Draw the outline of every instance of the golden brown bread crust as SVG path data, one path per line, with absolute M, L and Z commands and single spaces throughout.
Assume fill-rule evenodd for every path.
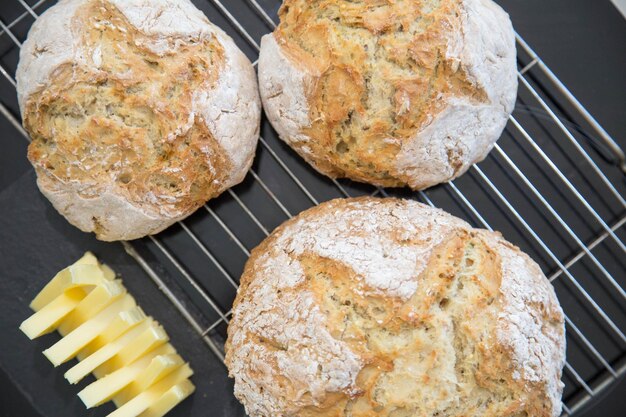
M 141 45 L 147 38 L 127 22 L 123 15 L 105 2 L 92 2 L 86 4 L 75 17 L 80 25 L 88 29 L 82 33 L 82 41 L 87 49 L 101 48 L 102 62 L 98 72 L 66 65 L 57 69 L 49 87 L 30 96 L 25 108 L 24 125 L 33 140 L 29 147 L 28 158 L 41 175 L 51 175 L 64 182 L 79 178 L 90 185 L 83 193 L 87 197 L 101 194 L 112 176 L 120 193 L 135 206 L 156 209 L 162 215 L 193 211 L 215 195 L 229 170 L 229 162 L 205 125 L 192 117 L 193 127 L 181 135 L 176 135 L 176 127 L 189 123 L 194 91 L 204 84 L 213 84 L 224 64 L 223 49 L 215 38 L 179 48 L 178 53 L 162 58 Z M 126 68 L 134 68 L 131 76 L 122 76 Z M 205 146 L 213 151 L 202 151 Z
M 333 177 L 347 177 L 367 182 L 374 176 L 377 184 L 385 186 L 402 186 L 410 181 L 401 173 L 389 172 L 388 160 L 393 160 L 400 149 L 402 141 L 410 138 L 443 109 L 445 103 L 440 100 L 441 95 L 467 96 L 478 102 L 486 100 L 484 91 L 469 82 L 464 70 L 454 61 L 445 57 L 450 28 L 460 26 L 457 1 L 443 1 L 436 11 L 425 18 L 424 4 L 413 0 L 392 2 L 384 0 L 367 4 L 336 1 L 322 1 L 313 6 L 306 0 L 291 0 L 283 3 L 280 13 L 281 22 L 274 36 L 293 60 L 315 70 L 320 76 L 310 91 L 310 117 L 313 122 L 304 132 L 313 139 L 309 145 L 318 165 Z M 389 98 L 392 104 L 385 103 Z
M 273 36 L 281 51 L 298 70 L 309 75 L 303 87 L 308 106 L 308 123 L 298 132 L 308 140 L 282 137 L 321 172 L 332 177 L 345 177 L 382 186 L 409 186 L 418 189 L 459 176 L 471 163 L 483 158 L 495 140 L 494 133 L 477 130 L 477 135 L 488 136 L 484 139 L 467 139 L 467 143 L 455 144 L 457 137 L 446 137 L 444 132 L 436 139 L 447 160 L 443 162 L 432 156 L 432 164 L 446 164 L 446 173 L 416 179 L 416 173 L 401 162 L 411 143 L 449 107 L 451 102 L 462 101 L 465 106 L 484 107 L 494 106 L 494 113 L 511 112 L 513 103 L 493 103 L 499 99 L 489 95 L 484 86 L 472 72 L 474 68 L 453 50 L 469 40 L 466 3 L 488 3 L 481 0 L 404 0 L 348 1 L 326 0 L 286 0 L 279 11 L 280 23 Z M 495 57 L 498 46 L 489 46 L 487 53 L 472 45 L 480 58 L 506 61 L 506 81 L 498 79 L 500 69 L 495 64 L 487 70 L 495 73 L 489 81 L 505 92 L 510 102 L 515 83 L 515 56 Z M 264 74 L 274 72 L 277 62 L 265 62 L 262 49 L 260 64 L 261 92 L 271 121 L 276 125 L 285 117 L 289 109 L 274 109 L 269 103 L 276 94 L 289 94 L 279 87 L 274 88 L 264 85 Z M 497 17 L 512 34 L 506 15 Z M 483 34 L 499 40 L 501 27 L 495 27 L 493 35 Z M 476 127 L 466 122 L 462 122 L 468 130 Z M 507 38 L 506 47 L 514 51 Z M 502 121 L 496 123 L 501 132 Z
M 61 213 L 82 230 L 95 232 L 98 238 L 105 240 L 133 239 L 157 232 L 190 214 L 207 201 L 242 180 L 252 161 L 259 128 L 260 106 L 252 66 L 229 38 L 213 25 L 188 0 L 65 0 L 50 9 L 34 26 L 22 52 L 18 77 L 18 89 L 24 125 L 33 139 L 27 156 L 37 171 L 39 187 Z M 74 37 L 68 42 L 62 39 L 68 36 Z M 66 52 L 61 42 L 68 43 Z
M 252 417 L 299 416 L 401 417 L 435 415 L 443 417 L 478 416 L 555 416 L 559 414 L 564 344 L 563 314 L 549 284 L 536 265 L 528 257 L 494 233 L 473 229 L 462 221 L 419 204 L 400 200 L 363 198 L 331 201 L 309 210 L 282 225 L 252 253 L 244 271 L 228 331 L 226 363 L 235 382 L 235 393 Z

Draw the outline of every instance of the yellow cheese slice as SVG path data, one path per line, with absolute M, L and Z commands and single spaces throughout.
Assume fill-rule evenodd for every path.
M 109 280 L 113 280 L 116 278 L 116 274 L 109 266 L 105 264 L 101 264 L 100 266 L 101 268 L 105 279 Z
M 128 310 L 136 306 L 134 299 L 130 296 L 126 295 L 115 301 L 96 315 L 79 326 L 65 336 L 51 347 L 43 352 L 46 357 L 56 366 L 61 364 L 72 358 L 84 347 L 101 333 L 121 311 Z
M 141 393 L 173 371 L 184 364 L 184 360 L 177 354 L 171 354 L 167 355 L 162 355 L 155 357 L 147 367 L 127 386 L 112 399 L 118 408 L 119 407 Z
M 147 352 L 168 342 L 169 338 L 160 326 L 154 321 L 148 329 L 144 330 L 141 334 L 130 342 L 113 357 L 94 370 L 94 376 L 99 377 L 105 375 L 123 367 L 138 359 Z
M 149 328 L 129 343 L 112 358 L 108 361 L 97 368 L 94 374 L 98 377 L 100 375 L 105 375 L 130 363 L 136 360 L 144 354 L 157 347 L 168 342 L 169 338 L 161 326 L 156 323 L 152 323 Z
M 171 354 L 167 355 L 161 355 L 154 359 L 151 363 L 133 382 L 134 388 L 138 393 L 145 390 L 174 370 L 184 364 L 184 360 L 177 354 Z
M 41 309 L 65 291 L 72 288 L 83 287 L 91 287 L 99 284 L 105 279 L 102 271 L 99 266 L 88 264 L 74 264 L 58 273 L 40 292 L 33 300 L 30 305 L 31 309 L 37 311 Z
M 126 290 L 119 280 L 114 281 L 103 281 L 90 292 L 75 308 L 69 315 L 62 320 L 58 327 L 58 331 L 64 336 L 92 317 L 116 300 L 126 294 Z
M 20 329 L 31 339 L 57 329 L 63 337 L 43 353 L 56 367 L 76 356 L 81 361 L 66 372 L 64 377 L 74 385 L 91 372 L 99 379 L 80 392 L 79 396 L 88 408 L 113 400 L 118 410 L 109 415 L 116 417 L 135 416 L 153 417 L 162 416 L 191 394 L 196 389 L 188 378 L 194 373 L 168 342 L 169 338 L 163 328 L 153 319 L 145 315 L 110 267 L 99 263 L 93 254 L 87 252 L 81 259 L 58 273 L 40 292 L 30 304 L 35 313 L 20 325 Z
M 74 265 L 84 264 L 95 265 L 99 265 L 99 261 L 93 253 L 88 251 L 76 262 L 75 261 Z
M 136 361 L 113 372 L 97 380 L 82 390 L 78 395 L 88 409 L 110 400 L 115 395 L 129 384 L 145 369 L 149 366 L 153 359 L 160 355 L 165 355 L 175 353 L 170 344 L 165 344 L 147 353 Z
M 195 387 L 187 378 L 181 382 L 175 385 L 167 391 L 145 411 L 139 415 L 141 417 L 162 417 L 177 405 L 194 392 Z
M 126 311 L 119 314 L 117 318 L 129 318 L 129 321 L 123 321 L 127 324 L 126 331 L 117 338 L 110 342 L 106 342 L 103 346 L 92 354 L 86 357 L 65 373 L 65 378 L 72 384 L 77 383 L 98 367 L 110 359 L 129 343 L 147 329 L 152 322 L 141 313 L 141 316 L 137 314 L 130 314 Z M 134 311 L 142 312 L 138 307 L 134 309 Z
M 152 318 L 146 316 L 142 309 L 138 305 L 132 309 L 120 313 L 98 337 L 103 345 L 114 341 L 132 327 L 146 320 L 153 322 Z
M 135 417 L 148 410 L 160 401 L 163 395 L 173 387 L 190 377 L 194 373 L 187 364 L 184 365 L 175 370 L 145 391 L 135 397 L 113 412 L 108 415 L 108 417 Z
M 85 296 L 85 293 L 79 289 L 73 288 L 62 293 L 20 324 L 20 330 L 28 336 L 31 340 L 55 330 L 61 320 L 73 310 Z
M 97 338 L 92 341 L 79 352 L 77 356 L 81 361 L 109 343 L 113 341 L 133 326 L 146 319 L 145 314 L 138 305 L 136 307 L 130 310 L 121 312 Z

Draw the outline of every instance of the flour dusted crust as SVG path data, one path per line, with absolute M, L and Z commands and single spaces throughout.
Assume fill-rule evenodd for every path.
M 551 417 L 560 415 L 562 386 L 560 379 L 565 355 L 563 314 L 553 289 L 536 264 L 524 253 L 495 233 L 477 229 L 442 211 L 408 200 L 360 198 L 331 201 L 309 210 L 282 225 L 254 251 L 245 268 L 233 310 L 226 347 L 226 363 L 235 382 L 235 393 L 251 417 L 306 416 L 400 416 L 437 415 L 443 417 L 475 415 L 500 417 L 515 416 Z
M 62 0 L 41 16 L 33 26 L 22 49 L 17 74 L 18 98 L 25 126 L 33 139 L 28 156 L 37 171 L 39 187 L 60 213 L 82 230 L 95 232 L 101 240 L 129 240 L 158 232 L 188 215 L 209 199 L 241 181 L 251 165 L 258 137 L 260 118 L 260 104 L 254 71 L 249 61 L 224 32 L 215 26 L 188 0 Z M 99 130 L 110 126 L 114 132 L 107 136 Z M 96 97 L 92 103 L 81 99 L 86 96 Z
M 281 137 L 320 172 L 332 177 L 345 177 L 382 186 L 405 186 L 420 189 L 453 179 L 462 174 L 474 163 L 484 159 L 500 135 L 514 106 L 517 88 L 515 38 L 508 15 L 491 0 L 432 0 L 366 1 L 350 2 L 335 0 L 286 0 L 280 12 L 281 23 L 275 32 L 263 37 L 259 62 L 259 80 L 261 95 L 268 118 Z

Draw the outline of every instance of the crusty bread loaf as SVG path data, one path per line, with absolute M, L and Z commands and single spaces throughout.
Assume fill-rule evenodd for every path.
M 331 177 L 345 177 L 382 186 L 406 186 L 421 189 L 455 178 L 486 156 L 500 135 L 514 106 L 517 88 L 515 38 L 508 15 L 491 0 L 402 0 L 393 1 L 285 0 L 280 11 L 280 23 L 275 32 L 263 38 L 259 63 L 260 90 L 267 116 L 281 137 L 320 172 Z
M 34 23 L 21 52 L 17 76 L 18 95 L 24 126 L 33 138 L 27 155 L 37 171 L 39 187 L 59 212 L 80 229 L 94 232 L 101 240 L 128 240 L 155 233 L 190 214 L 207 201 L 242 180 L 251 165 L 257 141 L 260 121 L 260 101 L 254 71 L 249 61 L 226 34 L 214 25 L 188 0 L 61 0 Z
M 362 198 L 331 201 L 309 210 L 282 225 L 254 251 L 245 268 L 233 310 L 226 347 L 226 363 L 235 382 L 235 392 L 251 417 L 374 416 L 399 417 L 421 416 L 552 417 L 560 415 L 562 384 L 560 380 L 565 354 L 564 317 L 552 287 L 535 262 L 496 233 L 475 229 L 449 214 L 409 200 Z

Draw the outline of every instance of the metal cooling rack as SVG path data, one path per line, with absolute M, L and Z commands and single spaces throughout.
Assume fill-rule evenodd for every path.
M 564 372 L 563 415 L 576 415 L 626 372 L 626 315 L 625 306 L 626 238 L 625 163 L 623 151 L 550 70 L 521 37 L 517 36 L 520 90 L 516 109 L 505 132 L 489 157 L 454 182 L 416 193 L 405 190 L 386 190 L 342 180 L 331 180 L 318 175 L 281 142 L 264 119 L 256 163 L 244 182 L 211 201 L 192 216 L 158 235 L 123 245 L 193 328 L 218 360 L 224 361 L 223 344 L 238 280 L 250 251 L 279 224 L 306 208 L 332 198 L 364 195 L 397 196 L 416 199 L 430 205 L 442 208 L 480 227 L 499 230 L 537 260 L 555 287 L 566 314 L 568 357 Z M 280 0 L 195 0 L 196 5 L 215 23 L 228 32 L 256 65 L 260 37 L 275 28 Z M 54 0 L 13 0 L 16 4 L 3 3 L 0 9 L 0 89 L 14 91 L 17 55 L 29 27 L 42 11 L 54 4 Z M 19 121 L 17 102 L 14 98 L 0 101 L 0 112 L 24 138 L 29 139 Z

